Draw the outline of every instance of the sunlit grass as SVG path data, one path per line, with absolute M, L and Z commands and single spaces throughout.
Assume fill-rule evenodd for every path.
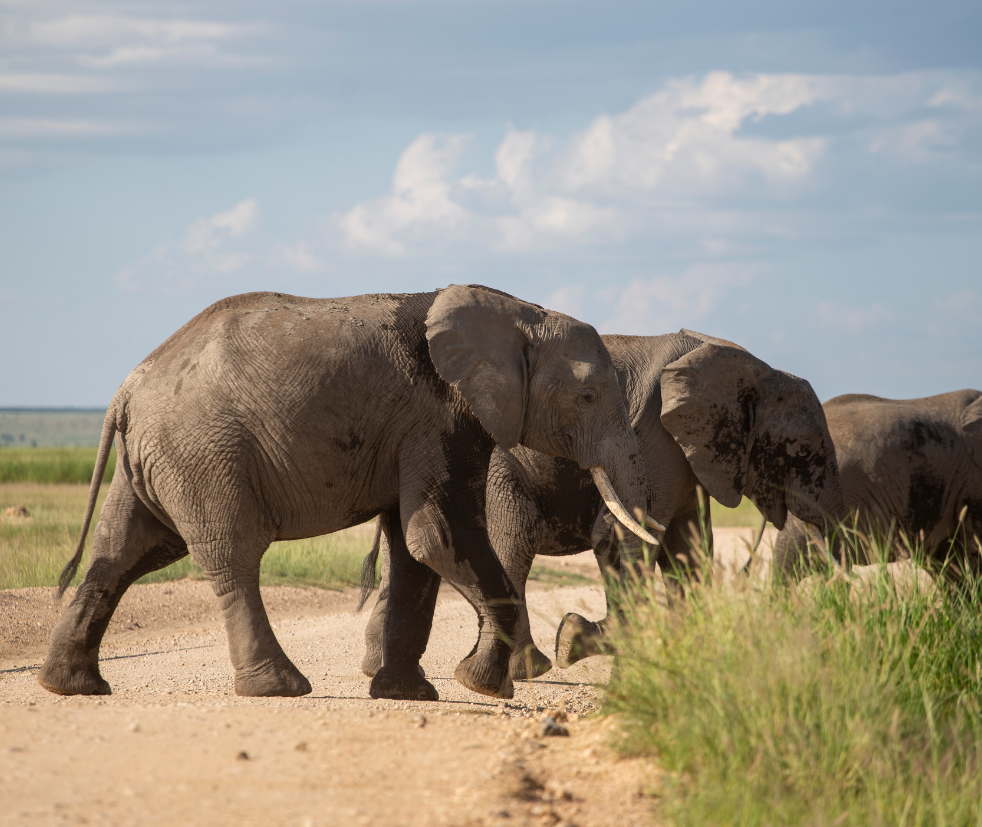
M 0 589 L 57 585 L 60 571 L 74 553 L 80 530 L 88 491 L 88 485 L 47 485 L 35 483 L 0 483 Z M 262 559 L 261 583 L 265 585 L 313 586 L 336 589 L 359 584 L 362 560 L 371 545 L 371 534 L 366 532 L 340 532 L 336 534 L 304 540 L 274 543 Z M 188 557 L 144 578 L 139 582 L 160 582 L 188 577 L 203 578 L 201 571 Z M 4 517 L 6 507 L 26 507 L 30 517 Z M 100 491 L 97 515 L 108 490 L 105 483 Z M 87 552 L 74 582 L 79 582 L 87 564 Z M 91 547 L 91 528 L 87 545 Z
M 759 526 L 761 518 L 760 512 L 749 499 L 744 498 L 736 508 L 731 509 L 723 506 L 715 500 L 711 500 L 711 518 L 713 527 L 755 527 Z
M 861 583 L 827 571 L 796 587 L 737 579 L 698 582 L 669 607 L 653 582 L 624 589 L 625 618 L 613 631 L 612 640 L 618 656 L 605 707 L 623 722 L 623 750 L 653 756 L 668 773 L 660 815 L 678 825 L 977 825 L 982 823 L 982 595 L 978 582 L 959 590 L 929 587 L 930 577 L 920 570 L 920 589 L 901 584 L 892 576 L 897 566 L 876 565 Z M 874 540 L 865 551 L 869 559 L 882 561 L 883 543 Z
M 98 448 L 84 447 L 28 447 L 24 448 L 5 448 L 0 451 L 0 483 L 32 482 L 39 483 L 91 483 Z M 116 451 L 112 448 L 103 478 L 104 482 L 110 481 L 115 468 Z

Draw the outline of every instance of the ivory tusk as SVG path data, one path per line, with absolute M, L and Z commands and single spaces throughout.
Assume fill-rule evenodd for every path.
M 611 513 L 629 530 L 643 540 L 652 545 L 657 545 L 657 540 L 636 521 L 631 516 L 620 500 L 613 488 L 608 476 L 601 466 L 597 465 L 589 467 L 595 483 Z M 655 522 L 647 516 L 646 521 Z
M 645 522 L 647 527 L 660 531 L 664 531 L 665 527 L 657 521 L 653 519 L 650 515 L 645 515 Z

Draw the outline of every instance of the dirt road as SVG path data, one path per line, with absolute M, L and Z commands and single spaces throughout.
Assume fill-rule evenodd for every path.
M 61 698 L 47 693 L 35 682 L 47 635 L 57 615 L 46 588 L 0 593 L 0 824 L 319 825 L 348 824 L 411 825 L 627 825 L 652 823 L 659 779 L 653 763 L 619 758 L 610 747 L 613 724 L 597 715 L 597 688 L 609 677 L 609 659 L 596 657 L 517 686 L 514 699 L 506 702 L 471 694 L 452 679 L 453 669 L 477 638 L 474 611 L 452 590 L 441 591 L 430 645 L 421 663 L 442 697 L 438 703 L 374 701 L 367 697 L 368 679 L 359 671 L 368 612 L 353 613 L 357 595 L 280 587 L 263 590 L 280 644 L 315 687 L 311 695 L 298 699 L 250 699 L 234 696 L 225 637 L 209 585 L 195 581 L 132 587 L 121 604 L 103 646 L 101 667 L 115 694 L 107 698 Z M 542 651 L 551 654 L 558 621 L 567 610 L 598 618 L 604 614 L 603 593 L 597 584 L 547 588 L 533 584 L 528 596 L 534 635 Z M 567 712 L 569 737 L 542 737 L 539 720 L 547 707 Z M 558 574 L 596 572 L 591 555 L 553 562 Z M 751 531 L 723 533 L 731 547 Z

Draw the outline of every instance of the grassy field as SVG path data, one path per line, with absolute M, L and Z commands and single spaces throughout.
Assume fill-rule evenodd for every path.
M 7 448 L 0 450 L 0 483 L 32 482 L 39 483 L 90 483 L 94 471 L 97 449 L 90 447 L 40 447 L 36 448 Z M 113 447 L 103 478 L 104 482 L 110 481 L 115 468 L 116 453 Z
M 24 482 L 0 484 L 0 589 L 56 585 L 62 567 L 73 555 L 81 527 L 88 487 L 81 484 L 52 485 Z M 262 560 L 261 581 L 264 585 L 293 585 L 341 588 L 360 583 L 361 563 L 371 544 L 371 532 L 347 532 L 306 540 L 274 543 Z M 144 578 L 139 582 L 153 582 L 202 576 L 197 566 L 187 558 Z M 5 508 L 26 507 L 30 517 L 4 517 Z M 103 484 L 97 509 L 97 515 L 109 487 Z M 87 559 L 83 559 L 76 582 L 84 572 Z
M 612 634 L 618 657 L 605 708 L 623 723 L 623 748 L 627 753 L 653 756 L 669 775 L 657 816 L 677 825 L 978 825 L 982 823 L 982 594 L 977 583 L 965 593 L 899 588 L 882 567 L 864 587 L 851 586 L 841 575 L 812 577 L 807 589 L 752 585 L 747 579 L 694 586 L 687 598 L 668 610 L 648 585 L 627 595 L 628 619 Z

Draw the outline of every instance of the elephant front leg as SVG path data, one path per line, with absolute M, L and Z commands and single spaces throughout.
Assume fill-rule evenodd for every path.
M 425 679 L 418 663 L 425 651 L 431 628 L 441 578 L 433 570 L 413 559 L 407 547 L 397 516 L 384 527 L 382 589 L 366 633 L 367 652 L 362 666 L 365 672 L 374 667 L 369 693 L 371 697 L 404 700 L 439 700 L 437 690 Z M 374 655 L 380 649 L 381 661 L 375 668 Z
M 494 553 L 483 527 L 476 519 L 465 519 L 458 523 L 446 524 L 441 514 L 429 514 L 423 509 L 410 517 L 407 541 L 414 558 L 419 558 L 454 586 L 477 611 L 479 623 L 479 638 L 471 652 L 457 666 L 454 676 L 457 681 L 472 691 L 499 698 L 513 698 L 513 688 L 509 666 L 519 624 L 519 598 L 511 582 Z M 394 614 L 397 577 L 394 554 L 390 597 L 386 624 Z
M 284 653 L 272 630 L 262 600 L 259 587 L 259 570 L 261 557 L 268 543 L 254 549 L 237 549 L 234 556 L 231 541 L 218 540 L 189 546 L 192 557 L 208 576 L 221 605 L 228 639 L 230 658 L 235 673 L 234 684 L 236 695 L 252 697 L 295 697 L 309 694 L 312 690 L 310 683 Z

